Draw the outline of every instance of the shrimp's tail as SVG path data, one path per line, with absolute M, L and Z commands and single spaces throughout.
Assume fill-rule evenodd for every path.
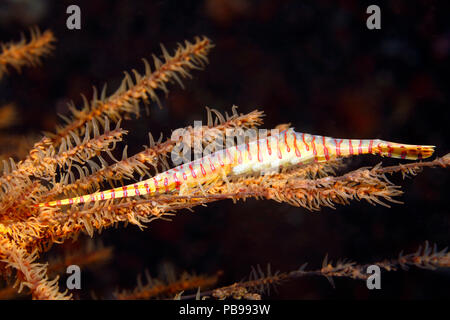
M 82 204 L 90 202 L 101 201 L 112 199 L 114 199 L 144 195 L 154 192 L 156 190 L 148 184 L 149 180 L 138 183 L 132 184 L 125 186 L 104 191 L 101 191 L 86 195 L 70 198 L 43 203 L 35 204 L 34 207 L 48 207 L 68 205 L 77 204 Z

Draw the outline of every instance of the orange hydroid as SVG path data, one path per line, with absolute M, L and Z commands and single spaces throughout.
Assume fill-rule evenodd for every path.
M 13 42 L 1 45 L 2 52 L 0 54 L 0 79 L 4 73 L 8 71 L 6 67 L 11 66 L 20 72 L 21 68 L 25 66 L 33 66 L 40 64 L 40 60 L 43 56 L 48 55 L 53 48 L 53 44 L 56 40 L 53 34 L 50 30 L 47 30 L 42 34 L 37 27 L 30 30 L 31 35 L 31 39 L 28 43 L 22 33 L 22 39 L 17 43 Z

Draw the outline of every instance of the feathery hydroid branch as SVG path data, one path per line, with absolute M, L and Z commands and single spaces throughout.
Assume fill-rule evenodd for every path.
M 6 193 L 9 188 L 8 183 L 13 179 L 15 184 L 21 185 L 29 174 L 30 162 L 34 167 L 33 174 L 41 176 L 46 172 L 55 172 L 54 166 L 47 166 L 44 158 L 48 156 L 50 148 L 58 149 L 63 142 L 84 134 L 87 127 L 86 123 L 97 121 L 104 127 L 106 126 L 104 118 L 118 122 L 121 118 L 121 114 L 139 113 L 139 101 L 147 102 L 150 100 L 159 101 L 155 90 L 160 89 L 168 94 L 167 83 L 175 80 L 182 84 L 180 78 L 191 77 L 189 70 L 202 68 L 208 62 L 207 55 L 213 46 L 210 40 L 205 37 L 201 38 L 197 37 L 194 43 L 186 41 L 184 46 L 180 44 L 174 55 L 169 55 L 166 49 L 162 46 L 164 63 L 157 56 L 153 56 L 155 69 L 152 73 L 149 63 L 144 59 L 146 75 L 142 76 L 134 69 L 135 83 L 127 72 L 118 90 L 111 97 L 106 97 L 104 89 L 100 97 L 95 93 L 90 103 L 85 98 L 85 107 L 81 110 L 76 110 L 75 107 L 70 108 L 75 116 L 72 120 L 66 119 L 68 124 L 62 128 L 58 129 L 56 134 L 50 134 L 52 138 L 45 137 L 36 143 L 25 160 L 16 165 L 11 161 L 4 169 L 4 178 L 0 185 Z
M 57 300 L 70 299 L 72 295 L 67 295 L 67 289 L 65 293 L 60 293 L 58 287 L 58 277 L 51 281 L 48 280 L 47 274 L 47 265 L 34 262 L 38 258 L 37 250 L 30 254 L 10 241 L 8 241 L 0 235 L 0 261 L 6 263 L 6 268 L 14 268 L 17 273 L 17 280 L 15 286 L 19 287 L 18 292 L 20 293 L 24 287 L 28 287 L 32 294 L 33 299 L 44 300 Z
M 17 43 L 12 42 L 5 44 L 1 44 L 2 51 L 0 54 L 0 80 L 4 73 L 8 72 L 8 66 L 15 68 L 19 73 L 24 66 L 34 66 L 40 64 L 41 57 L 48 55 L 53 48 L 53 44 L 56 40 L 52 32 L 48 30 L 41 34 L 38 28 L 34 28 L 30 29 L 31 39 L 27 42 L 25 37 L 22 33 L 22 39 Z
M 190 295 L 180 296 L 179 299 L 205 298 L 210 297 L 218 299 L 224 299 L 228 298 L 239 299 L 261 299 L 261 294 L 265 294 L 270 295 L 270 289 L 279 285 L 287 281 L 307 276 L 323 276 L 327 278 L 334 287 L 333 277 L 340 277 L 361 280 L 365 280 L 371 275 L 366 272 L 369 265 L 376 265 L 386 271 L 408 270 L 409 266 L 425 269 L 434 270 L 438 268 L 450 268 L 450 254 L 446 248 L 438 251 L 436 243 L 432 248 L 426 240 L 424 247 L 420 246 L 416 252 L 405 255 L 401 252 L 397 259 L 385 260 L 376 262 L 369 264 L 358 264 L 355 262 L 344 259 L 338 260 L 335 264 L 325 256 L 320 269 L 312 270 L 306 269 L 308 263 L 305 263 L 297 269 L 289 272 L 272 272 L 270 264 L 267 266 L 267 270 L 263 271 L 259 265 L 255 268 L 253 267 L 248 279 L 234 284 L 199 293 L 196 295 Z
M 139 102 L 160 101 L 155 91 L 158 89 L 168 93 L 167 84 L 175 80 L 182 86 L 181 78 L 191 77 L 189 71 L 193 69 L 201 69 L 208 62 L 207 55 L 213 46 L 210 40 L 205 37 L 201 38 L 197 37 L 194 43 L 186 41 L 184 46 L 180 44 L 172 57 L 162 45 L 163 57 L 163 61 L 153 55 L 155 70 L 152 71 L 149 63 L 144 58 L 145 70 L 145 75 L 140 75 L 136 70 L 132 70 L 135 80 L 127 72 L 120 86 L 115 93 L 106 98 L 106 87 L 98 97 L 96 89 L 94 95 L 90 102 L 84 97 L 84 109 L 78 110 L 73 106 L 70 107 L 73 114 L 73 120 L 67 119 L 67 125 L 58 129 L 56 134 L 52 138 L 52 142 L 57 146 L 60 142 L 62 138 L 67 136 L 71 132 L 82 134 L 85 123 L 95 118 L 102 123 L 104 115 L 113 121 L 117 121 L 121 119 L 121 114 L 139 114 Z
M 114 293 L 115 298 L 119 300 L 132 300 L 170 297 L 179 292 L 189 290 L 200 288 L 202 289 L 211 287 L 217 283 L 220 272 L 213 276 L 199 275 L 193 275 L 183 272 L 179 278 L 171 281 L 165 281 L 155 278 L 151 278 L 147 272 L 146 277 L 147 283 L 144 285 L 139 277 L 137 287 L 132 290 L 124 290 Z

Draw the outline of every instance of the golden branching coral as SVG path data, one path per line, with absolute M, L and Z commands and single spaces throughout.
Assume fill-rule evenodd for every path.
M 12 268 L 16 270 L 16 282 L 13 287 L 18 287 L 19 294 L 26 286 L 31 292 L 33 298 L 43 300 L 70 299 L 71 295 L 67 293 L 67 289 L 64 293 L 59 292 L 58 277 L 50 281 L 49 280 L 47 274 L 47 265 L 34 262 L 39 256 L 37 249 L 30 253 L 14 244 L 14 242 L 10 241 L 3 237 L 0 240 L 0 260 L 7 265 L 2 268 Z
M 50 257 L 48 263 L 48 274 L 59 274 L 64 272 L 69 265 L 76 265 L 81 268 L 85 267 L 96 267 L 106 263 L 113 258 L 113 247 L 109 246 L 105 246 L 100 242 L 96 242 L 92 239 L 88 239 L 81 247 L 73 249 L 74 248 L 61 247 L 62 254 Z
M 53 48 L 53 44 L 56 40 L 53 34 L 50 30 L 47 30 L 42 34 L 37 27 L 30 30 L 30 41 L 27 41 L 25 36 L 22 33 L 22 40 L 16 43 L 12 42 L 1 45 L 2 52 L 0 54 L 0 77 L 1 79 L 4 73 L 8 72 L 8 67 L 11 67 L 20 72 L 24 66 L 33 66 L 40 64 L 41 58 L 49 54 Z
M 47 275 L 50 277 L 54 277 L 60 274 L 64 274 L 68 266 L 72 265 L 76 265 L 84 270 L 98 268 L 109 262 L 113 257 L 113 248 L 109 246 L 105 246 L 100 242 L 90 239 L 85 239 L 88 241 L 79 241 L 75 243 L 66 243 L 60 247 L 58 249 L 59 254 L 52 253 L 49 257 L 47 268 Z M 8 277 L 6 281 L 2 285 L 0 280 L 0 300 L 22 298 L 30 294 L 30 291 L 26 286 L 25 290 L 18 292 L 17 288 L 14 287 L 14 282 L 11 277 Z
M 55 133 L 47 134 L 33 146 L 26 156 L 19 163 L 11 159 L 3 161 L 3 173 L 0 178 L 0 270 L 5 277 L 11 277 L 12 269 L 16 270 L 14 280 L 16 289 L 29 288 L 34 299 L 57 299 L 72 298 L 67 292 L 61 293 L 57 286 L 57 278 L 49 282 L 47 265 L 36 262 L 42 252 L 55 243 L 62 243 L 68 239 L 75 239 L 82 231 L 92 236 L 106 228 L 130 223 L 143 228 L 151 221 L 159 219 L 170 219 L 177 211 L 227 199 L 235 201 L 248 198 L 269 199 L 318 211 L 322 206 L 334 207 L 338 204 L 347 205 L 353 200 L 365 200 L 370 203 L 386 205 L 390 202 L 399 202 L 394 198 L 401 194 L 401 190 L 386 178 L 386 174 L 396 172 L 412 176 L 424 167 L 449 167 L 450 159 L 448 155 L 430 162 L 419 162 L 391 167 L 362 168 L 343 174 L 336 174 L 344 166 L 340 160 L 296 166 L 275 173 L 263 175 L 220 176 L 216 179 L 179 192 L 89 202 L 81 205 L 35 207 L 39 204 L 55 201 L 64 197 L 81 195 L 129 180 L 134 181 L 151 177 L 161 169 L 166 170 L 170 165 L 168 159 L 178 141 L 172 137 L 155 141 L 150 133 L 150 143 L 141 152 L 128 156 L 127 147 L 117 150 L 128 131 L 121 128 L 121 120 L 139 114 L 140 103 L 159 102 L 158 91 L 167 94 L 169 84 L 189 77 L 192 70 L 203 68 L 208 61 L 207 55 L 214 45 L 207 37 L 179 45 L 172 55 L 162 45 L 162 60 L 153 55 L 153 67 L 144 59 L 145 71 L 142 75 L 133 69 L 134 80 L 127 72 L 118 89 L 108 97 L 104 88 L 99 95 L 95 89 L 92 99 L 84 98 L 84 107 L 78 108 L 71 104 L 71 117 L 63 117 L 66 124 L 56 129 Z M 243 130 L 260 126 L 263 122 L 263 112 L 257 110 L 244 114 L 237 112 L 237 108 L 233 106 L 230 114 L 222 115 L 216 110 L 207 108 L 207 124 L 199 128 L 188 127 L 182 128 L 190 137 L 199 139 L 202 145 L 209 145 L 218 133 L 224 134 L 230 129 Z M 117 292 L 116 298 L 134 298 L 169 297 L 181 291 L 214 284 L 218 277 L 184 275 L 176 280 L 167 282 L 151 282 L 132 291 Z M 245 285 L 236 285 L 232 288 L 217 290 L 212 296 L 219 298 L 233 297 L 257 299 L 261 297 L 252 291 L 257 283 Z M 46 50 L 29 50 L 24 61 L 35 61 L 48 52 L 50 45 L 42 45 Z M 355 265 L 339 264 L 339 270 L 322 270 L 321 274 L 337 272 L 348 274 Z M 80 263 L 110 256 L 112 251 L 100 252 L 98 256 L 85 257 Z M 30 44 L 36 42 L 50 32 L 34 36 Z M 119 161 L 114 155 L 118 150 L 122 157 Z M 20 48 L 28 47 L 26 43 L 21 43 Z M 278 128 L 288 128 L 286 124 Z
M 119 300 L 139 300 L 159 298 L 171 298 L 177 293 L 195 289 L 202 289 L 213 287 L 217 282 L 221 272 L 211 276 L 190 274 L 184 271 L 178 278 L 174 275 L 169 276 L 165 275 L 165 279 L 152 278 L 147 270 L 145 273 L 146 281 L 145 285 L 142 281 L 141 276 L 138 276 L 137 287 L 132 290 L 125 290 L 114 292 L 114 297 Z
M 123 162 L 107 170 L 103 169 L 91 159 L 96 158 L 102 167 L 107 167 L 101 153 L 109 154 L 114 159 L 111 153 L 117 142 L 121 141 L 126 131 L 120 128 L 120 119 L 132 114 L 139 115 L 139 102 L 159 101 L 156 91 L 161 90 L 167 94 L 169 83 L 175 81 L 182 85 L 181 79 L 190 76 L 189 70 L 202 68 L 207 62 L 207 54 L 213 46 L 208 38 L 195 38 L 194 43 L 186 41 L 184 45 L 179 45 L 173 56 L 162 45 L 163 61 L 153 55 L 154 71 L 145 59 L 145 74 L 141 75 L 133 69 L 134 79 L 127 72 L 119 88 L 111 96 L 107 97 L 105 88 L 100 96 L 95 93 L 91 101 L 85 100 L 85 105 L 80 111 L 71 105 L 72 118 L 63 117 L 67 124 L 35 144 L 25 159 L 17 163 L 11 159 L 3 162 L 3 173 L 0 179 L 0 218 L 1 258 L 5 265 L 2 270 L 16 269 L 19 289 L 25 286 L 30 288 L 33 298 L 42 299 L 56 299 L 68 297 L 65 293 L 58 293 L 56 280 L 48 282 L 46 266 L 34 263 L 45 243 L 49 245 L 58 237 L 53 234 L 48 235 L 48 230 L 61 233 L 64 238 L 72 233 L 76 234 L 77 226 L 47 224 L 49 212 L 42 212 L 30 209 L 33 202 L 40 201 L 47 197 L 78 188 L 68 187 L 65 191 L 64 186 L 71 185 L 85 177 L 88 181 L 84 186 L 88 188 L 98 186 L 98 182 L 111 179 L 111 172 L 130 177 L 130 172 L 136 171 L 142 173 L 145 161 L 154 164 L 163 152 L 164 147 L 153 145 L 134 158 L 124 157 Z M 1 73 L 5 72 L 8 65 L 20 70 L 21 66 L 37 64 L 42 56 L 48 54 L 54 40 L 51 30 L 41 34 L 36 29 L 28 43 L 24 40 L 17 44 L 4 45 L 0 61 Z M 116 128 L 110 128 L 110 121 L 116 122 Z M 109 221 L 114 223 L 123 219 L 119 218 Z M 90 217 L 83 226 L 89 226 Z M 65 210 L 59 218 L 64 220 Z M 26 245 L 30 240 L 33 245 Z M 77 177 L 72 171 L 77 171 Z
M 431 247 L 427 240 L 422 248 L 420 245 L 416 252 L 410 253 L 405 255 L 402 251 L 396 259 L 387 259 L 367 264 L 359 264 L 353 261 L 346 259 L 341 259 L 334 262 L 325 257 L 320 268 L 316 269 L 307 269 L 308 263 L 305 263 L 297 269 L 287 272 L 273 271 L 269 263 L 265 271 L 260 265 L 251 268 L 251 272 L 247 279 L 227 286 L 217 288 L 192 295 L 188 295 L 178 294 L 177 299 L 204 299 L 208 298 L 217 299 L 231 299 L 260 300 L 262 295 L 269 295 L 271 289 L 276 287 L 287 281 L 304 277 L 319 276 L 323 276 L 330 282 L 333 287 L 335 286 L 333 278 L 347 278 L 357 280 L 366 280 L 372 274 L 367 272 L 368 267 L 375 265 L 388 272 L 403 270 L 413 267 L 431 270 L 450 267 L 450 254 L 447 248 L 439 250 L 436 244 Z
M 123 115 L 139 114 L 139 102 L 144 102 L 155 101 L 160 104 L 156 91 L 161 90 L 168 94 L 167 83 L 176 81 L 183 87 L 181 78 L 191 77 L 189 70 L 203 68 L 208 61 L 207 54 L 213 46 L 210 40 L 205 37 L 201 38 L 197 37 L 194 43 L 186 41 L 184 45 L 179 44 L 178 48 L 174 54 L 171 56 L 162 44 L 163 61 L 153 54 L 154 68 L 153 72 L 148 61 L 143 59 L 145 67 L 145 74 L 141 75 L 137 71 L 133 69 L 134 81 L 130 74 L 126 72 L 121 84 L 114 94 L 106 98 L 106 85 L 99 96 L 95 87 L 93 98 L 89 102 L 83 95 L 84 105 L 81 110 L 76 109 L 73 105 L 70 108 L 73 114 L 73 119 L 66 119 L 67 125 L 57 129 L 56 134 L 52 135 L 52 141 L 57 147 L 62 139 L 72 134 L 83 134 L 85 124 L 94 119 L 98 120 L 103 126 L 104 115 L 114 121 L 119 121 Z

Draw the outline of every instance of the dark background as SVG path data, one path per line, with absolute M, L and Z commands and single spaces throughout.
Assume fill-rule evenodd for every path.
M 407 143 L 436 145 L 438 157 L 449 152 L 449 100 L 448 91 L 450 42 L 449 1 L 282 1 L 270 0 L 146 1 L 10 1 L 0 2 L 0 41 L 18 40 L 21 32 L 34 25 L 44 29 L 51 28 L 58 40 L 53 56 L 44 59 L 41 67 L 24 69 L 21 75 L 14 72 L 0 82 L 0 104 L 15 101 L 20 111 L 21 122 L 9 130 L 14 133 L 26 134 L 53 130 L 58 121 L 57 113 L 68 114 L 67 103 L 72 99 L 79 107 L 82 101 L 79 93 L 92 96 L 92 86 L 102 87 L 105 82 L 111 90 L 116 89 L 126 71 L 144 69 L 140 58 L 151 58 L 151 53 L 160 54 L 159 44 L 163 43 L 172 52 L 178 42 L 200 35 L 207 35 L 216 45 L 209 57 L 211 62 L 204 71 L 194 71 L 192 80 L 185 80 L 186 90 L 172 84 L 168 98 L 162 97 L 163 110 L 152 104 L 150 115 L 124 124 L 131 132 L 126 139 L 130 154 L 139 151 L 147 141 L 147 133 L 170 135 L 172 129 L 193 124 L 194 120 L 206 119 L 204 105 L 228 112 L 235 103 L 241 112 L 249 112 L 257 108 L 266 112 L 265 127 L 271 128 L 280 123 L 291 122 L 297 131 L 346 138 L 379 138 Z M 156 221 L 144 233 L 134 226 L 108 230 L 96 236 L 115 248 L 114 258 L 109 264 L 94 271 L 86 271 L 80 296 L 87 299 L 93 291 L 98 297 L 109 298 L 114 288 L 133 288 L 136 276 L 147 268 L 154 276 L 167 261 L 178 269 L 211 274 L 223 269 L 222 286 L 237 281 L 248 275 L 251 265 L 271 263 L 274 270 L 289 271 L 308 261 L 310 268 L 319 268 L 326 253 L 333 259 L 346 258 L 365 263 L 396 257 L 401 250 L 411 252 L 426 240 L 445 246 L 449 245 L 448 190 L 449 175 L 447 169 L 427 169 L 414 179 L 403 180 L 397 176 L 391 180 L 404 186 L 403 205 L 393 204 L 391 209 L 355 201 L 349 206 L 338 206 L 336 210 L 325 208 L 317 213 L 269 201 L 219 202 L 191 212 L 179 212 L 172 222 Z M 304 278 L 284 284 L 270 297 L 280 299 L 364 298 L 448 298 L 449 270 L 427 271 L 412 268 L 409 272 L 383 273 L 382 290 L 369 293 L 364 283 L 346 279 L 336 279 L 336 290 L 324 278 Z M 66 7 L 71 4 L 79 4 L 82 14 L 82 30 L 66 29 Z M 368 30 L 366 9 L 369 4 L 379 4 L 382 14 L 382 30 Z M 369 156 L 353 159 L 350 168 L 377 164 L 381 159 Z M 396 160 L 383 159 L 384 164 L 397 164 Z

